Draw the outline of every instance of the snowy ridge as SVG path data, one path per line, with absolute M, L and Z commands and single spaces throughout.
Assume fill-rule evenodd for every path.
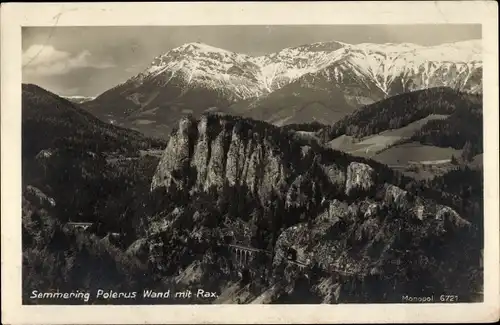
M 183 87 L 198 86 L 202 85 L 208 88 L 215 89 L 221 89 L 221 87 L 226 87 L 228 91 L 234 93 L 235 97 L 240 98 L 244 98 L 259 95 L 261 91 L 254 81 L 255 76 L 252 72 L 252 68 L 257 72 L 258 67 L 253 64 L 249 56 L 227 51 L 204 44 L 198 43 L 190 43 L 174 49 L 154 59 L 149 68 L 125 83 L 133 83 L 139 85 L 146 81 L 157 78 L 157 84 L 161 86 L 165 86 L 174 80 L 182 79 Z
M 115 87 L 121 94 L 125 90 L 129 93 L 135 89 L 139 92 L 142 85 L 151 84 L 160 87 L 174 85 L 181 90 L 179 96 L 187 93 L 190 89 L 203 88 L 220 94 L 231 102 L 268 94 L 293 82 L 302 80 L 307 87 L 315 87 L 314 80 L 322 80 L 324 84 L 338 85 L 344 89 L 351 87 L 366 87 L 367 90 L 380 92 L 388 96 L 405 91 L 436 86 L 448 86 L 467 91 L 481 91 L 482 60 L 481 56 L 482 48 L 480 39 L 432 46 L 423 46 L 409 43 L 395 44 L 378 44 L 366 43 L 354 45 L 340 42 L 321 42 L 284 49 L 278 52 L 258 57 L 233 52 L 200 43 L 187 43 L 155 58 L 149 67 L 138 75 Z M 351 92 L 356 94 L 364 90 L 358 89 Z
M 95 99 L 97 97 L 93 96 L 77 96 L 79 95 L 72 96 L 68 96 L 60 95 L 60 97 L 65 99 L 71 102 L 76 103 L 82 103 L 90 101 Z

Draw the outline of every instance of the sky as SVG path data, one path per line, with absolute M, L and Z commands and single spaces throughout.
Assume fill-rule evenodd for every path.
M 274 26 L 189 26 L 99 27 L 24 27 L 22 31 L 23 73 L 23 82 L 35 84 L 63 96 L 96 96 L 146 69 L 154 58 L 174 48 L 190 42 L 200 42 L 232 51 L 257 56 L 275 52 L 283 48 L 324 41 L 340 41 L 352 44 L 363 43 L 414 43 L 425 46 L 481 38 L 481 25 L 358 25 Z

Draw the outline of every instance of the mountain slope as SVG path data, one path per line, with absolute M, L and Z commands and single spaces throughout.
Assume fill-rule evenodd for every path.
M 460 92 L 448 87 L 438 87 L 406 93 L 394 96 L 370 105 L 363 106 L 333 125 L 321 131 L 320 132 L 326 142 L 344 134 L 350 136 L 354 136 L 359 138 L 375 134 L 387 130 L 400 128 L 433 114 L 448 115 L 458 111 L 477 110 L 481 110 L 482 105 L 480 97 Z
M 447 119 L 430 121 L 426 124 L 412 136 L 411 140 L 426 144 L 442 147 L 451 147 L 457 149 L 463 149 L 468 143 L 472 146 L 470 154 L 473 156 L 478 154 L 483 153 L 483 115 L 482 98 L 479 96 L 468 96 L 469 102 L 467 106 L 456 106 L 455 110 Z
M 476 214 L 460 215 L 466 205 L 444 206 L 440 189 L 428 189 L 426 193 L 416 193 L 414 182 L 373 161 L 351 156 L 313 144 L 309 145 L 294 138 L 293 134 L 269 124 L 237 117 L 208 115 L 198 119 L 182 119 L 172 135 L 154 176 L 151 186 L 154 194 L 162 203 L 156 205 L 157 211 L 142 228 L 149 244 L 142 248 L 169 253 L 157 257 L 156 262 L 166 276 L 180 274 L 181 279 L 197 271 L 190 284 L 209 286 L 222 294 L 226 302 L 251 302 L 265 292 L 272 292 L 270 300 L 276 303 L 309 302 L 339 303 L 378 299 L 385 302 L 400 300 L 402 295 L 445 290 L 454 286 L 465 293 L 480 283 L 477 275 L 480 240 L 476 231 Z M 228 236 L 240 244 L 274 252 L 270 260 L 253 262 L 249 267 L 250 285 L 238 275 L 225 246 Z M 290 247 L 296 250 L 298 260 L 308 265 L 306 270 L 301 270 L 283 258 Z M 339 291 L 332 296 L 322 289 L 322 284 L 331 281 Z M 376 287 L 390 284 L 394 291 L 386 295 L 377 291 Z M 417 258 L 427 260 L 429 264 L 403 263 Z M 453 276 L 447 273 L 450 269 L 461 269 Z M 446 247 L 446 253 L 437 248 Z
M 353 88 L 346 83 L 340 84 L 336 84 L 325 78 L 323 74 L 308 74 L 268 94 L 263 95 L 255 99 L 244 100 L 234 104 L 230 107 L 232 111 L 241 115 L 255 119 L 263 120 L 278 125 L 283 125 L 308 122 L 316 122 L 326 124 L 330 124 L 335 122 L 351 112 L 361 103 L 367 102 L 371 103 L 376 98 L 383 98 L 383 94 L 376 95 L 378 90 L 372 88 L 372 99 L 363 96 L 349 95 L 349 91 L 353 92 Z
M 107 124 L 66 100 L 35 85 L 27 84 L 22 87 L 22 151 L 23 161 L 22 177 L 23 187 L 34 186 L 55 200 L 57 204 L 55 211 L 60 221 L 74 220 L 81 221 L 94 221 L 99 220 L 115 227 L 119 218 L 125 216 L 120 213 L 126 211 L 125 207 L 117 207 L 114 202 L 130 194 L 133 200 L 134 194 L 129 192 L 131 188 L 140 189 L 142 182 L 148 182 L 153 173 L 156 160 L 140 156 L 140 152 L 163 147 L 164 141 L 147 138 L 137 132 Z M 103 209 L 109 209 L 106 214 Z
M 154 281 L 154 273 L 136 259 L 127 255 L 121 246 L 126 246 L 130 238 L 134 238 L 135 216 L 140 215 L 143 202 L 141 195 L 148 192 L 151 178 L 159 159 L 152 157 L 139 157 L 139 151 L 163 147 L 165 142 L 147 138 L 137 132 L 104 123 L 72 103 L 35 85 L 22 84 L 22 192 L 23 304 L 60 304 L 62 300 L 32 299 L 34 287 L 41 292 L 48 292 L 55 287 L 69 292 L 77 288 L 94 292 L 98 289 L 132 291 L 148 287 L 160 288 L 161 284 Z M 64 226 L 68 221 L 93 222 L 93 234 L 72 231 Z M 66 300 L 70 304 L 92 303 L 96 297 L 90 297 L 89 303 L 80 299 Z M 107 236 L 108 232 L 119 232 L 120 236 L 117 241 Z M 122 304 L 129 300 L 121 299 Z
M 469 161 L 476 155 L 482 153 L 482 122 L 482 96 L 460 92 L 450 88 L 439 87 L 416 91 L 395 96 L 360 108 L 331 126 L 325 127 L 314 134 L 315 138 L 321 139 L 326 146 L 359 156 L 370 157 L 405 172 L 409 177 L 430 178 L 456 168 L 457 158 L 464 158 Z
M 74 104 L 33 84 L 22 84 L 22 121 L 23 143 L 23 154 L 27 157 L 34 157 L 41 149 L 60 148 L 65 147 L 86 150 L 97 152 L 118 150 L 123 151 L 134 151 L 147 148 L 152 144 L 161 145 L 161 141 L 146 138 L 141 133 L 114 126 L 103 122 Z
M 446 86 L 469 92 L 480 92 L 482 85 L 481 41 L 469 41 L 428 47 L 411 44 L 360 44 L 354 45 L 338 42 L 325 42 L 284 49 L 278 52 L 259 57 L 253 57 L 224 50 L 200 43 L 190 43 L 174 49 L 156 58 L 146 70 L 98 96 L 95 100 L 85 103 L 85 107 L 98 117 L 148 132 L 165 133 L 182 115 L 191 114 L 198 116 L 208 110 L 216 110 L 228 113 L 244 113 L 245 116 L 255 117 L 266 115 L 273 123 L 300 123 L 314 120 L 332 123 L 352 109 L 399 93 L 431 87 Z M 320 103 L 311 103 L 310 97 L 322 97 Z M 292 104 L 288 110 L 282 106 L 282 102 Z M 313 111 L 312 118 L 308 117 L 308 111 Z M 283 120 L 286 115 L 293 116 L 288 120 Z

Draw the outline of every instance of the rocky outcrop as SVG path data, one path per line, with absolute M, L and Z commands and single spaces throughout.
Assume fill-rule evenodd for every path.
M 199 191 L 207 191 L 214 187 L 219 192 L 226 183 L 229 187 L 246 186 L 251 193 L 257 194 L 260 198 L 265 199 L 274 191 L 278 191 L 281 186 L 286 183 L 288 176 L 287 170 L 277 146 L 258 134 L 245 131 L 242 126 L 245 122 L 237 120 L 229 120 L 211 115 L 195 120 L 185 118 L 180 121 L 178 130 L 172 134 L 152 181 L 151 190 L 162 186 L 168 189 L 172 186 L 180 190 L 186 190 L 192 184 L 188 178 L 196 178 L 192 189 Z M 191 171 L 186 172 L 189 166 Z
M 390 184 L 386 184 L 385 187 L 385 195 L 384 200 L 386 204 L 393 205 L 397 207 L 397 208 L 401 210 L 406 209 L 409 207 L 409 196 L 408 192 L 396 186 Z
M 328 206 L 326 210 L 318 216 L 318 220 L 320 221 L 327 222 L 335 222 L 335 221 L 344 219 L 348 216 L 349 212 L 347 203 L 335 199 L 331 201 L 330 201 Z
M 470 222 L 462 218 L 456 211 L 451 208 L 447 206 L 437 205 L 437 211 L 435 215 L 436 221 L 437 219 L 444 228 L 449 228 L 445 226 L 447 224 L 455 228 L 459 228 L 469 226 L 472 224 Z
M 285 204 L 287 208 L 304 206 L 309 198 L 304 194 L 304 189 L 308 184 L 305 176 L 299 175 L 293 182 L 289 188 L 288 192 L 286 194 L 286 199 Z
M 365 192 L 369 192 L 375 186 L 375 182 L 374 178 L 375 174 L 373 168 L 366 164 L 356 162 L 352 162 L 347 169 L 347 177 L 345 189 L 345 194 L 348 195 L 359 194 Z
M 323 171 L 329 182 L 335 186 L 339 189 L 339 192 L 344 192 L 344 191 L 346 184 L 346 173 L 345 169 L 342 169 L 338 166 L 334 164 L 326 165 L 322 165 L 323 164 L 320 165 Z
M 326 210 L 318 215 L 310 225 L 306 222 L 297 224 L 284 230 L 277 240 L 273 262 L 275 266 L 285 263 L 287 259 L 287 253 L 290 248 L 297 252 L 297 260 L 311 267 L 314 265 L 327 272 L 338 272 L 344 275 L 372 275 L 380 273 L 380 265 L 391 263 L 394 250 L 401 245 L 403 240 L 408 240 L 417 247 L 422 240 L 441 237 L 447 232 L 453 233 L 469 229 L 472 224 L 464 219 L 453 209 L 416 196 L 413 202 L 409 199 L 410 193 L 392 185 L 387 185 L 384 200 L 376 201 L 370 199 L 354 202 L 350 204 L 336 199 L 328 202 Z M 420 223 L 415 223 L 410 219 L 420 219 Z
M 36 160 L 38 161 L 42 161 L 47 159 L 51 157 L 58 150 L 52 149 L 42 149 L 35 157 Z
M 297 208 L 306 206 L 311 200 L 311 195 L 319 183 L 326 182 L 332 191 L 320 195 L 323 200 L 332 195 L 343 194 L 353 197 L 370 195 L 376 184 L 374 169 L 367 164 L 358 162 L 338 163 L 334 160 L 320 163 L 314 159 L 317 152 L 309 146 L 297 145 L 297 151 L 292 159 L 297 161 L 292 165 L 289 158 L 284 158 L 285 154 L 280 140 L 268 135 L 268 129 L 254 129 L 253 121 L 231 117 L 223 117 L 212 115 L 204 115 L 198 120 L 183 118 L 179 123 L 178 129 L 172 134 L 152 181 L 151 190 L 161 187 L 185 191 L 207 192 L 214 188 L 219 194 L 226 185 L 234 189 L 244 187 L 263 202 L 268 201 L 272 193 L 281 193 L 287 208 Z M 387 200 L 396 200 L 398 204 L 403 204 L 395 187 L 390 187 L 387 191 Z M 269 125 L 263 128 L 274 128 Z
M 45 194 L 39 189 L 33 186 L 29 185 L 26 187 L 25 194 L 26 198 L 32 202 L 34 202 L 38 204 L 42 207 L 53 207 L 57 204 L 53 198 L 49 197 Z
M 363 215 L 365 220 L 371 218 L 376 217 L 380 210 L 380 205 L 377 203 L 372 203 L 368 205 L 366 210 Z
M 190 158 L 190 133 L 193 127 L 193 121 L 188 118 L 182 118 L 179 122 L 179 127 L 175 135 L 175 136 L 170 137 L 169 141 L 158 167 L 152 182 L 152 188 L 162 185 L 168 188 L 175 186 L 182 189 L 184 187 L 185 175 L 178 175 L 186 166 Z
M 262 181 L 259 188 L 259 197 L 268 197 L 273 191 L 278 190 L 286 184 L 286 181 L 289 175 L 285 166 L 282 161 L 279 151 L 275 150 L 273 149 L 264 154 L 265 158 L 264 163 L 260 166 L 263 166 L 262 176 Z M 272 147 L 271 143 L 266 139 L 263 144 L 261 148 L 262 151 L 267 150 Z
M 232 144 L 229 148 L 227 155 L 227 161 L 226 172 L 228 184 L 231 186 L 239 185 L 242 174 L 245 167 L 245 159 L 248 151 L 252 149 L 252 141 L 245 142 L 242 138 L 240 131 L 236 127 L 232 129 L 231 140 L 231 144 Z
M 227 161 L 225 159 L 227 152 L 225 151 L 225 147 L 230 137 L 226 129 L 226 121 L 222 120 L 219 120 L 219 124 L 222 129 L 220 132 L 212 142 L 210 149 L 210 158 L 208 161 L 208 165 L 206 166 L 195 161 L 193 166 L 198 170 L 199 165 L 203 171 L 206 167 L 207 172 L 203 190 L 209 190 L 213 186 L 219 191 L 223 186 L 227 178 L 226 173 L 226 165 Z M 203 178 L 199 180 L 203 183 Z
M 190 165 L 196 168 L 196 187 L 203 187 L 204 185 L 203 181 L 207 178 L 207 168 L 210 157 L 211 148 L 210 146 L 207 127 L 208 127 L 208 120 L 206 116 L 203 116 L 200 120 L 197 126 L 198 136 L 198 140 L 195 146 L 192 160 Z M 157 174 L 167 173 L 167 170 L 163 171 L 157 170 Z M 165 153 L 167 155 L 168 146 Z
M 306 224 L 299 224 L 289 228 L 282 232 L 278 239 L 276 243 L 275 252 L 273 259 L 273 265 L 279 265 L 287 260 L 288 249 L 293 249 L 297 252 L 296 261 L 306 264 L 310 263 L 309 255 L 307 249 L 309 242 L 310 237 L 308 229 Z

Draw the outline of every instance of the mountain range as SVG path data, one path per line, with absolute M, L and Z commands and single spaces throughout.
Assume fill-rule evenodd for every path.
M 337 41 L 316 43 L 284 49 L 278 52 L 256 57 L 229 51 L 201 43 L 189 43 L 173 49 L 153 59 L 149 67 L 139 74 L 104 92 L 93 100 L 85 102 L 83 106 L 101 119 L 139 130 L 149 135 L 166 138 L 180 117 L 191 114 L 197 116 L 207 111 L 239 115 L 267 121 L 276 125 L 317 121 L 323 123 L 332 124 L 357 108 L 400 93 L 433 87 L 446 86 L 465 92 L 482 93 L 482 75 L 481 40 L 472 40 L 433 46 L 422 46 L 408 43 L 396 44 L 349 44 Z

